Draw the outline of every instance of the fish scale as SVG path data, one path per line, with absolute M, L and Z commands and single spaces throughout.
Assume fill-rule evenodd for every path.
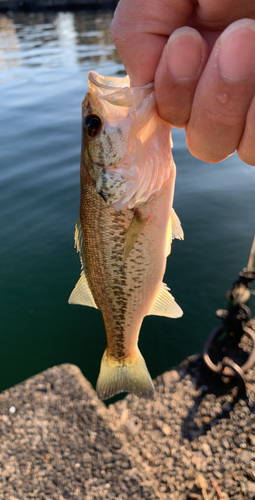
M 128 226 L 132 217 L 132 213 L 121 214 L 110 208 L 105 209 L 105 203 L 98 195 L 92 185 L 91 189 L 87 189 L 82 193 L 81 202 L 81 221 L 85 245 L 85 255 L 87 275 L 91 288 L 93 296 L 97 298 L 96 302 L 103 315 L 108 343 L 109 348 L 109 352 L 117 357 L 124 357 L 124 339 L 125 313 L 127 305 L 126 288 L 126 276 L 127 272 L 126 267 L 123 263 L 124 231 Z
M 135 310 L 144 300 L 143 291 L 144 283 L 144 271 L 145 265 L 142 255 L 143 247 L 138 240 L 133 250 L 133 259 L 123 264 L 124 237 L 133 215 L 131 209 L 122 213 L 110 208 L 105 209 L 105 203 L 92 188 L 90 195 L 88 190 L 84 191 L 82 198 L 81 221 L 85 245 L 85 254 L 87 275 L 93 295 L 97 298 L 97 304 L 103 315 L 106 331 L 109 353 L 118 357 L 126 357 L 130 354 L 129 337 L 127 330 L 124 341 L 124 332 L 127 326 L 131 324 L 131 319 Z M 93 219 L 90 218 L 91 207 L 93 207 Z M 86 223 L 91 219 L 91 224 Z M 107 228 L 111 228 L 110 232 Z

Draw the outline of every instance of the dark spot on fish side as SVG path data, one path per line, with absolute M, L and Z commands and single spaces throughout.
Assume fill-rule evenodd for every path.
M 107 195 L 103 192 L 102 191 L 98 192 L 98 193 L 107 204 Z
M 107 141 L 110 147 L 111 149 L 112 147 L 112 141 L 109 135 L 107 137 Z

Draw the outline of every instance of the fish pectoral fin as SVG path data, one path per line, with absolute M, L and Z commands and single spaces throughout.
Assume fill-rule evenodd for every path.
M 170 217 L 168 223 L 167 238 L 167 242 L 166 246 L 167 250 L 167 257 L 171 252 L 171 248 L 172 240 L 174 239 L 178 239 L 183 240 L 184 238 L 184 233 L 181 224 L 180 220 L 177 215 L 174 209 L 172 208 Z
M 172 208 L 171 214 L 172 228 L 172 239 L 178 239 L 183 240 L 184 238 L 184 234 L 179 217 L 177 215 L 174 209 Z
M 176 302 L 173 296 L 169 293 L 169 289 L 166 284 L 162 283 L 159 291 L 148 315 L 152 315 L 165 316 L 171 318 L 178 318 L 182 316 L 183 312 L 179 305 Z
M 114 357 L 107 355 L 107 349 L 102 358 L 99 376 L 97 382 L 96 389 L 99 399 L 108 399 L 122 392 L 128 392 L 144 398 L 152 398 L 154 393 L 154 386 L 144 360 L 138 348 L 132 357 L 119 360 Z
M 134 209 L 134 215 L 129 226 L 125 237 L 123 261 L 125 262 L 137 239 L 147 222 L 151 219 L 151 216 L 144 218 L 141 215 L 138 209 Z
M 79 216 L 77 222 L 75 229 L 75 247 L 79 253 L 82 269 L 80 278 L 76 284 L 68 300 L 68 304 L 75 304 L 87 306 L 97 308 L 89 285 L 87 280 L 85 270 L 86 268 L 83 241 L 83 236 L 80 218 Z
M 68 300 L 69 305 L 70 304 L 75 304 L 87 306 L 97 308 L 91 291 L 86 277 L 84 272 L 83 270 L 81 276 L 71 294 Z

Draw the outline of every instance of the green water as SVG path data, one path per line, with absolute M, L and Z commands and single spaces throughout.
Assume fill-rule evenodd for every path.
M 73 232 L 79 209 L 80 108 L 87 88 L 87 73 L 91 68 L 105 75 L 113 75 L 124 70 L 110 39 L 109 26 L 112 14 L 78 12 L 0 15 L 0 320 L 0 391 L 52 365 L 66 362 L 78 365 L 89 380 L 95 384 L 105 343 L 104 328 L 100 312 L 89 308 L 67 305 L 67 299 L 79 276 L 80 269 L 79 259 L 73 247 Z M 188 355 L 200 350 L 212 327 L 219 325 L 213 313 L 226 305 L 225 293 L 247 262 L 254 233 L 255 169 L 242 163 L 236 155 L 217 165 L 208 165 L 193 158 L 187 150 L 183 131 L 173 130 L 174 155 L 177 166 L 177 180 L 174 206 L 184 228 L 185 241 L 173 241 L 172 252 L 168 262 L 165 280 L 184 312 L 183 318 L 177 320 L 155 317 L 145 318 L 141 331 L 140 347 L 153 378 L 181 361 Z M 249 303 L 255 315 L 255 297 Z

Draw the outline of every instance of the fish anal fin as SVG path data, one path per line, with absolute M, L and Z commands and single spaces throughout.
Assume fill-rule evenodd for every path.
M 151 218 L 153 216 L 149 216 L 145 218 L 142 217 L 139 210 L 138 209 L 134 209 L 134 215 L 128 228 L 127 231 L 125 238 L 124 249 L 123 261 L 125 262 L 136 241 L 146 224 Z
M 92 294 L 86 277 L 84 271 L 82 271 L 81 276 L 75 287 L 72 292 L 68 300 L 69 305 L 70 304 L 75 304 L 87 306 L 97 308 L 97 307 Z
M 144 398 L 152 398 L 154 393 L 154 386 L 144 360 L 138 348 L 132 357 L 120 360 L 108 355 L 106 350 L 102 358 L 99 376 L 97 382 L 96 389 L 99 399 L 108 399 L 122 392 L 128 392 Z
M 178 318 L 182 316 L 183 312 L 179 305 L 176 302 L 173 296 L 169 293 L 169 289 L 166 284 L 162 283 L 159 291 L 148 315 L 165 316 L 171 318 Z

